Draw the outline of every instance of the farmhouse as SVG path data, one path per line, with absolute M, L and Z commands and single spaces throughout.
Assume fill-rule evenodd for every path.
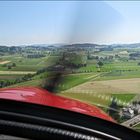
M 125 106 L 122 110 L 121 115 L 121 117 L 128 119 L 132 118 L 133 116 L 134 118 L 134 110 L 130 107 L 126 108 Z

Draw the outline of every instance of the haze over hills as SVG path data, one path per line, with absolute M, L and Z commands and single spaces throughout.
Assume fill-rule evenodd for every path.
M 8 46 L 4 45 L 0 45 L 0 47 L 50 47 L 48 48 L 53 47 L 82 47 L 80 48 L 89 47 L 94 47 L 92 48 L 99 47 L 104 47 L 119 48 L 126 48 L 124 47 L 129 48 L 127 47 L 131 48 L 135 48 L 140 47 L 140 43 L 125 44 L 108 44 L 110 45 L 106 44 L 101 44 L 87 43 L 78 43 L 70 44 L 62 43 L 59 43 L 55 44 L 39 44 L 25 45 L 21 45 L 13 46 L 15 45 Z

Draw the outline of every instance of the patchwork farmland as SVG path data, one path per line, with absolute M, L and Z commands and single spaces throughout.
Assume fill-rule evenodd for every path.
M 68 69 L 68 72 L 64 72 L 61 76 L 62 80 L 55 84 L 56 88 L 56 91 L 58 95 L 76 99 L 90 104 L 94 104 L 100 107 L 108 113 L 108 108 L 112 103 L 114 98 L 119 104 L 120 109 L 121 107 L 136 101 L 140 101 L 140 56 L 139 58 L 140 47 L 135 48 L 123 47 L 122 48 L 118 47 L 108 49 L 108 46 L 98 46 L 97 48 L 93 47 L 87 47 L 83 45 L 77 47 L 80 50 L 71 50 L 67 51 L 67 46 L 63 47 L 39 47 L 32 46 L 28 47 L 23 47 L 16 49 L 14 53 L 12 52 L 4 52 L 0 58 L 0 83 L 3 88 L 8 87 L 35 86 L 42 87 L 42 85 L 46 79 L 50 79 L 50 74 L 55 69 L 57 70 L 60 66 L 64 64 L 66 69 Z

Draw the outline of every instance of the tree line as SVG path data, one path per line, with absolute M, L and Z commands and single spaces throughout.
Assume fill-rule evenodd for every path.
M 0 88 L 6 87 L 12 85 L 17 84 L 23 82 L 25 82 L 31 80 L 34 75 L 35 74 L 27 74 L 21 77 L 19 77 L 14 80 L 0 80 Z

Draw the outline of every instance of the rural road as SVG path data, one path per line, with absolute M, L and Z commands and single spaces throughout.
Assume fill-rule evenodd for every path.
M 136 116 L 131 119 L 128 120 L 122 123 L 122 125 L 129 127 L 132 127 L 140 123 L 140 114 Z

